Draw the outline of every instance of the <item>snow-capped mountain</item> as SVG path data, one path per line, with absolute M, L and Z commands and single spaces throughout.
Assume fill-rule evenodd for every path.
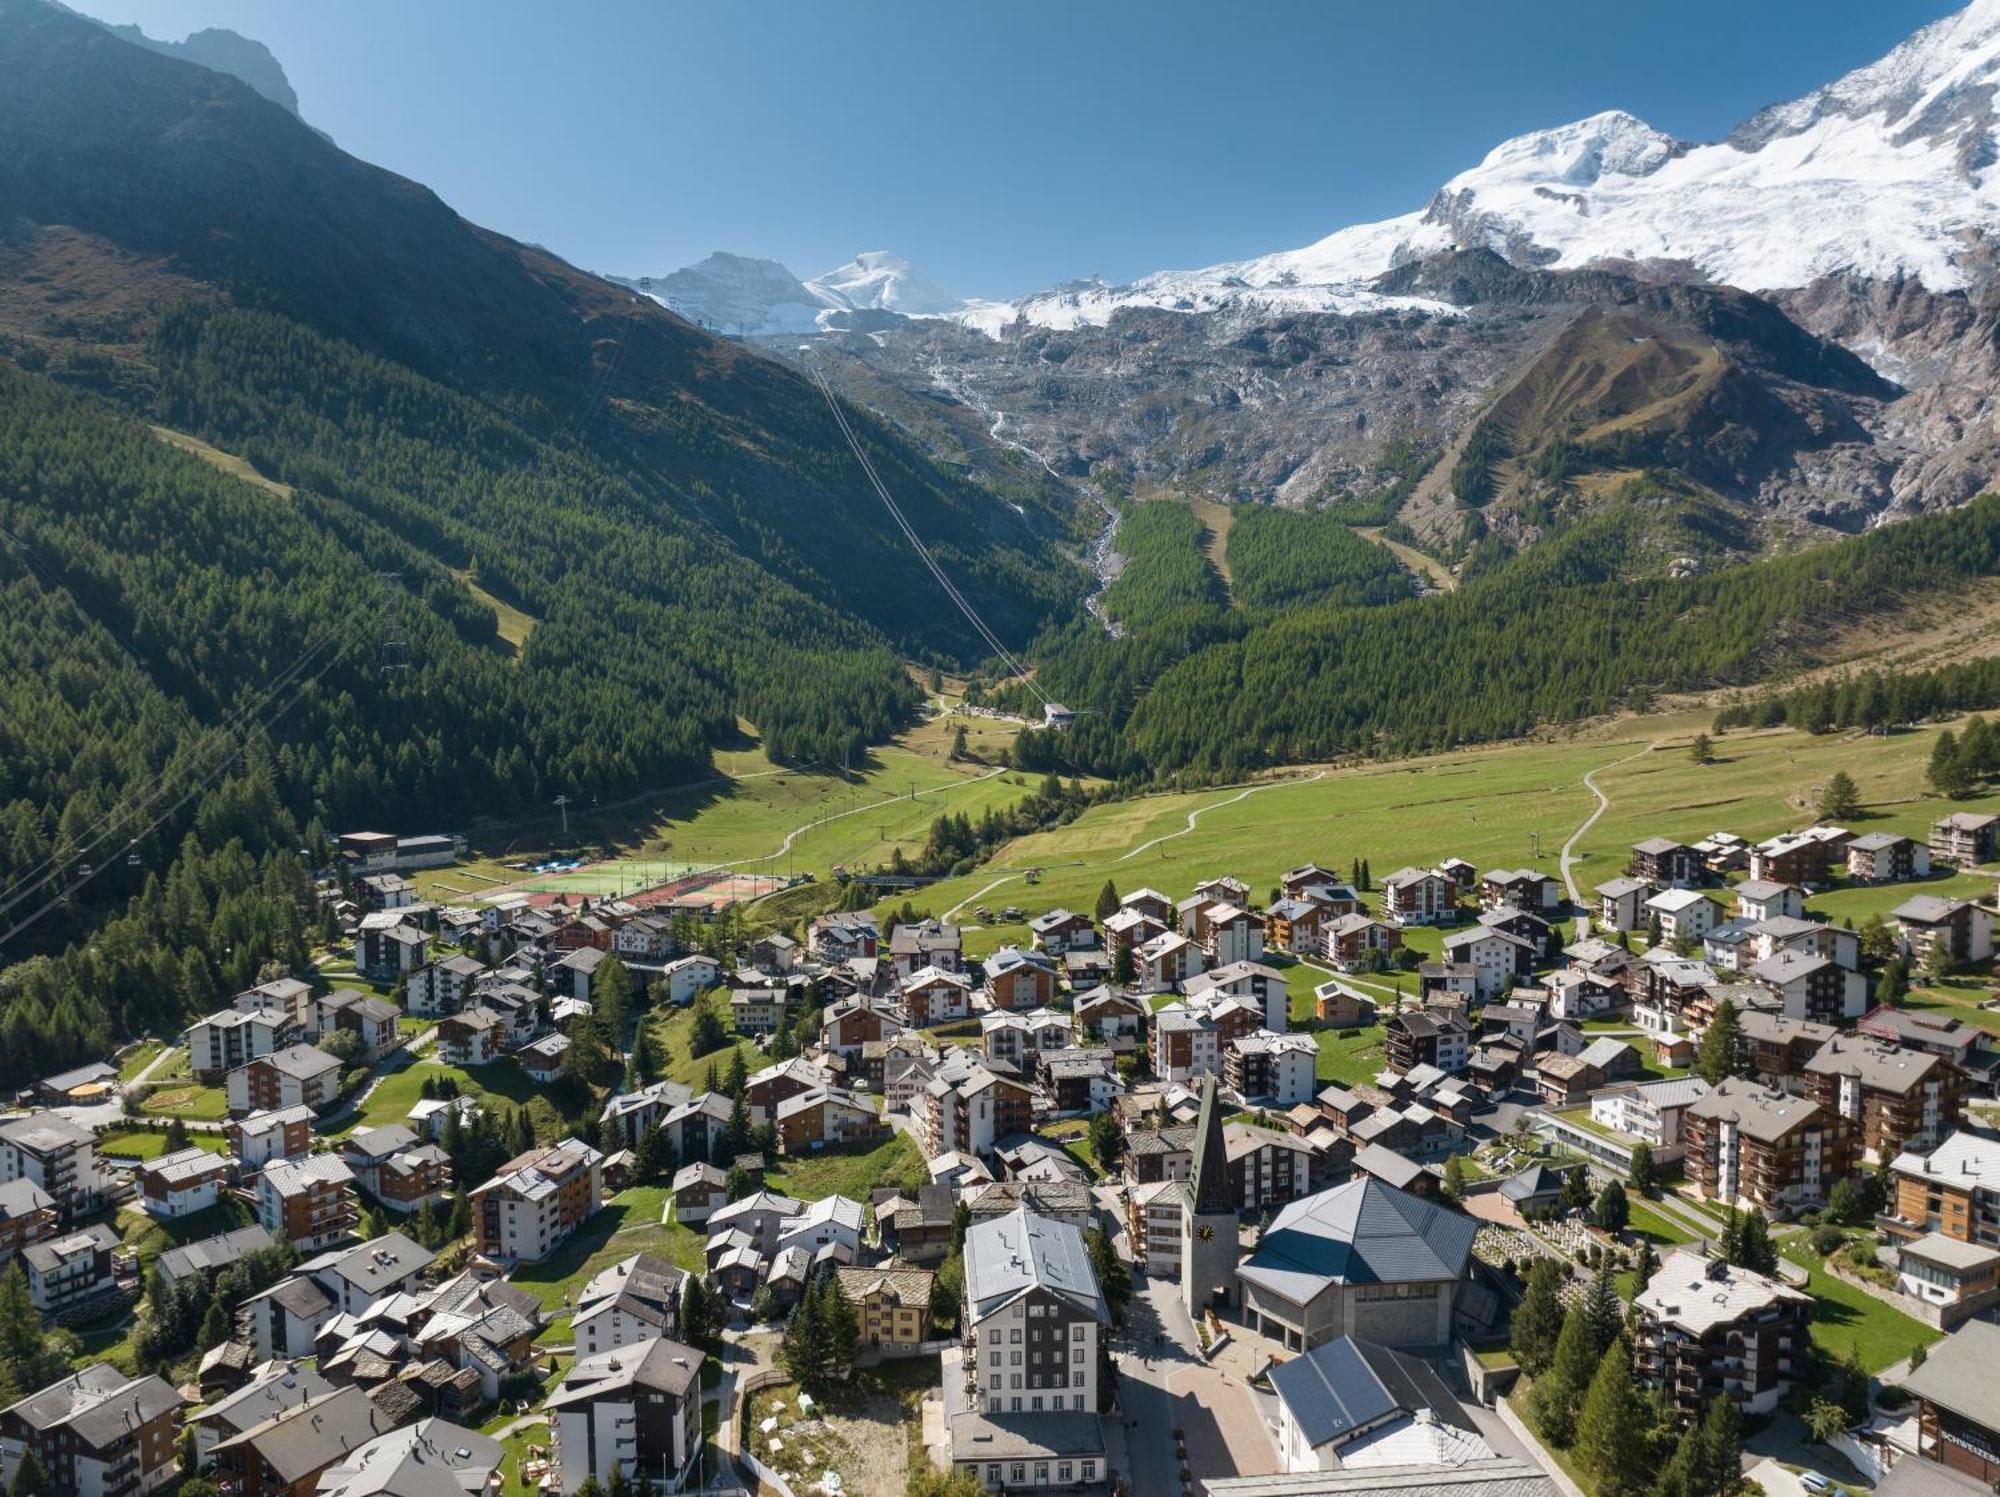
M 1367 284 L 1400 265 L 1451 248 L 1491 247 L 1517 263 L 1566 268 L 1611 261 L 1678 261 L 1718 281 L 1757 291 L 1797 288 L 1836 273 L 1880 281 L 1920 280 L 1932 292 L 1960 289 L 1990 274 L 1980 238 L 2000 224 L 2000 178 L 1994 97 L 2000 82 L 2000 0 L 1978 1 L 1922 30 L 1884 57 L 1803 98 L 1762 111 L 1717 144 L 1686 144 L 1617 110 L 1503 142 L 1477 166 L 1449 180 L 1423 209 L 1388 221 L 1345 228 L 1305 248 L 1190 271 L 1157 273 L 1125 286 L 1074 283 L 1007 304 L 962 310 L 960 319 L 991 333 L 1017 320 L 1054 329 L 1107 321 L 1120 306 L 1143 306 L 1196 312 L 1247 306 L 1279 311 L 1367 312 L 1389 306 Z
M 856 326 L 858 321 L 905 316 L 938 316 L 958 313 L 973 306 L 954 297 L 907 260 L 885 251 L 869 251 L 822 275 L 803 281 L 778 261 L 718 252 L 662 277 L 610 278 L 651 296 L 678 313 L 714 331 L 735 336 L 789 335 Z
M 808 288 L 825 298 L 829 304 L 853 310 L 872 309 L 919 316 L 948 314 L 959 310 L 964 304 L 907 261 L 886 251 L 870 251 L 807 283 Z

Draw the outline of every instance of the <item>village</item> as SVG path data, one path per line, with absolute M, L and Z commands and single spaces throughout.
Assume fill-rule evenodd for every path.
M 41 1082 L 0 1125 L 6 1276 L 51 1337 L 73 1327 L 82 1366 L 0 1410 L 0 1475 L 12 1490 L 139 1492 L 202 1479 L 230 1497 L 721 1491 L 1069 1491 L 1534 1494 L 1655 1490 L 1633 1458 L 1729 1465 L 1772 1491 L 1884 1490 L 1927 1469 L 2000 1480 L 2000 1427 L 1979 1368 L 2000 1353 L 2000 1135 L 1989 1131 L 2000 1048 L 1967 1014 L 1905 1001 L 1913 984 L 1948 984 L 1982 1004 L 1994 952 L 1994 900 L 1928 892 L 1995 861 L 2000 816 L 1951 812 L 1923 840 L 1820 822 L 1770 839 L 1640 840 L 1620 873 L 1572 896 L 1564 875 L 1441 858 L 1381 875 L 1302 862 L 1261 894 L 1221 871 L 1178 893 L 1105 884 L 1094 909 L 1018 911 L 1029 939 L 972 955 L 962 926 L 913 911 L 839 910 L 753 935 L 729 901 L 510 895 L 434 904 L 408 875 L 459 859 L 459 838 L 347 834 L 320 882 L 331 944 L 309 974 L 273 974 L 175 1037 Z M 1817 900 L 1831 889 L 1881 891 L 1881 916 L 1820 919 Z

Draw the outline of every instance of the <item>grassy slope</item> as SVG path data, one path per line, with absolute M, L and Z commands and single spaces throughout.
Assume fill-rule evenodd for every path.
M 1718 762 L 1701 767 L 1688 760 L 1686 745 L 1713 717 L 1706 709 L 1599 724 L 1572 737 L 1507 744 L 1406 761 L 1326 770 L 1314 781 L 1295 775 L 1245 797 L 1236 789 L 1160 795 L 1093 808 L 1070 826 L 1006 843 L 991 861 L 995 871 L 1039 866 L 1039 884 L 1030 889 L 1018 875 L 983 869 L 925 890 L 920 904 L 938 913 L 974 896 L 992 906 L 1017 903 L 1032 914 L 1058 906 L 1089 909 L 1107 876 L 1123 891 L 1147 884 L 1178 896 L 1204 875 L 1227 870 L 1247 880 L 1260 899 L 1285 868 L 1311 858 L 1345 873 L 1354 857 L 1366 858 L 1377 879 L 1401 866 L 1461 855 L 1483 868 L 1533 863 L 1554 874 L 1561 845 L 1594 805 L 1580 778 L 1590 769 L 1613 804 L 1579 844 L 1578 884 L 1584 890 L 1621 872 L 1632 843 L 1655 833 L 1690 840 L 1722 828 L 1756 839 L 1811 822 L 1815 791 L 1838 769 L 1852 774 L 1870 811 L 1856 829 L 1923 833 L 1946 805 L 1924 795 L 1923 773 L 1937 726 L 1881 738 L 1830 735 L 1816 738 L 1790 729 L 1732 732 L 1716 740 Z M 1815 904 L 1836 917 L 1900 903 L 1908 888 L 1837 893 Z M 1026 937 L 1024 925 L 977 932 L 968 943 L 977 950 Z M 1196 832 L 1138 851 L 1147 842 L 1184 830 L 1189 812 L 1201 811 Z M 2000 794 L 1952 804 L 1951 809 L 2000 809 Z M 1434 950 L 1435 932 L 1412 932 L 1412 945 Z
M 1014 771 L 992 777 L 993 765 L 949 760 L 952 729 L 965 725 L 969 753 L 995 760 L 1014 735 L 1013 726 L 968 717 L 927 720 L 872 752 L 851 781 L 834 771 L 779 765 L 755 745 L 716 752 L 719 782 L 685 788 L 591 819 L 573 815 L 571 846 L 597 843 L 633 860 L 703 864 L 750 862 L 745 871 L 810 873 L 823 880 L 836 864 L 862 866 L 886 862 L 896 847 L 913 856 L 922 846 L 932 821 L 945 812 L 973 814 L 1009 804 L 1034 790 L 1038 777 Z M 414 879 L 426 897 L 459 898 L 521 877 L 502 864 L 527 860 L 560 842 L 560 825 L 540 821 L 529 827 L 505 828 L 475 847 L 476 856 L 460 867 L 419 872 Z M 789 832 L 806 824 L 787 858 L 774 858 Z

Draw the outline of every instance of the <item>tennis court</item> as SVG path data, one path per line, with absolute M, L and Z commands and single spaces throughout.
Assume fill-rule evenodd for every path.
M 557 869 L 524 875 L 512 888 L 541 893 L 557 893 L 593 897 L 629 895 L 704 873 L 707 866 L 656 860 L 614 859 L 565 870 Z

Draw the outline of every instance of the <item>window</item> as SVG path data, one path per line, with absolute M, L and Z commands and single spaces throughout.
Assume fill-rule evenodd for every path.
M 1011 1473 L 1012 1481 L 1018 1484 L 1025 1481 L 1026 1471 L 1025 1464 L 1021 1462 L 1016 1462 L 1012 1464 Z
M 1021 1376 L 1018 1372 L 1011 1375 L 1011 1386 L 1013 1390 L 1018 1390 L 1022 1387 Z M 1016 1400 L 1017 1405 L 1019 1400 Z
M 1096 1473 L 1095 1461 L 1087 1459 L 1081 1463 L 1080 1478 L 1085 1482 L 1089 1482 L 1095 1479 Z
M 1057 1479 L 1059 1483 L 1066 1484 L 1072 1482 L 1072 1463 L 1068 1461 L 1058 1462 L 1057 1471 Z
M 1084 1396 L 1080 1394 L 1073 1395 L 1073 1409 L 1080 1412 L 1084 1410 L 1085 1406 Z
M 1031 1397 L 1031 1411 L 1039 1412 L 1043 1410 L 1043 1398 L 1039 1395 L 1035 1395 Z
M 1072 1360 L 1079 1363 L 1083 1361 L 1085 1356 L 1085 1351 L 1083 1346 L 1079 1345 L 1072 1350 Z

